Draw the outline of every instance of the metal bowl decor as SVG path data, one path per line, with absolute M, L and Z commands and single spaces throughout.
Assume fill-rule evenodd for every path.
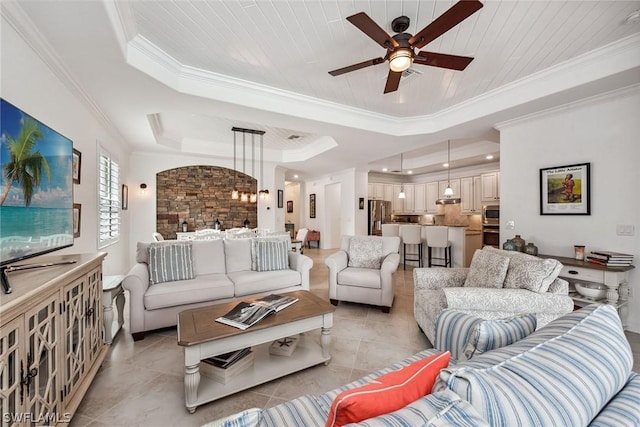
M 596 300 L 602 299 L 606 297 L 607 287 L 603 285 L 597 284 L 575 283 L 575 287 L 577 292 L 581 295 L 589 299 Z

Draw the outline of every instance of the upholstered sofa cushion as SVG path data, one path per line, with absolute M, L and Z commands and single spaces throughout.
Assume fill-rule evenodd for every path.
M 514 344 L 513 351 L 535 343 L 533 347 L 500 361 L 496 357 L 507 354 L 498 350 L 486 353 L 460 365 L 455 369 L 446 369 L 441 372 L 435 391 L 442 385 L 463 397 L 493 426 L 587 425 L 600 411 L 627 383 L 633 362 L 632 354 L 615 307 L 608 305 L 591 305 L 559 320 L 560 324 L 573 320 L 571 326 L 563 333 L 547 340 L 541 341 L 547 331 L 541 330 Z M 492 364 L 482 368 L 470 363 L 476 360 Z M 554 332 L 552 321 L 548 333 Z
M 536 318 L 535 314 L 527 314 L 504 319 L 484 320 L 476 323 L 470 333 L 464 349 L 464 353 L 465 359 L 470 359 L 474 356 L 484 353 L 488 351 L 509 345 L 524 338 L 536 330 Z
M 476 250 L 473 256 L 472 260 L 464 285 L 466 287 L 495 288 L 502 288 L 509 265 L 510 258 L 498 253 L 480 250 Z
M 338 282 L 343 285 L 354 286 L 376 289 L 381 289 L 381 274 L 379 270 L 348 267 L 338 273 Z
M 252 259 L 251 252 L 251 239 L 245 238 L 239 239 L 224 239 L 225 261 L 227 274 L 232 272 L 251 270 Z
M 234 288 L 233 284 L 225 274 L 210 274 L 197 276 L 194 279 L 163 283 L 156 284 L 149 287 L 143 298 L 144 306 L 147 310 L 151 310 L 207 301 L 213 301 L 226 298 L 230 298 L 234 296 Z
M 302 276 L 300 272 L 288 268 L 283 270 L 266 271 L 262 272 L 248 270 L 238 271 L 227 274 L 228 278 L 232 281 L 235 287 L 235 296 L 239 297 L 267 291 L 275 291 L 297 285 L 301 282 Z
M 632 373 L 624 387 L 607 405 L 588 426 L 592 427 L 630 426 L 640 426 L 640 376 L 636 373 Z
M 196 240 L 192 241 L 192 252 L 194 264 L 194 275 L 196 276 L 206 274 L 222 274 L 226 273 L 224 246 L 222 239 L 217 239 L 213 240 Z
M 415 401 L 399 410 L 360 422 L 356 424 L 350 424 L 349 427 L 378 427 L 401 426 L 445 427 L 489 427 L 489 425 L 470 404 L 451 391 L 445 391 L 431 394 Z
M 382 261 L 383 251 L 382 253 L 383 246 L 382 239 L 372 236 L 353 236 L 350 241 L 348 253 L 349 257 L 348 262 L 349 267 L 363 268 L 380 269 Z
M 150 283 L 154 284 L 184 280 L 194 279 L 192 249 L 191 242 L 174 242 L 170 244 L 150 244 L 149 249 L 149 262 L 148 266 Z
M 519 289 L 526 289 L 534 292 L 545 293 L 559 274 L 562 268 L 562 264 L 558 261 L 554 259 L 544 259 L 518 252 L 512 251 L 505 251 L 488 246 L 482 249 L 491 253 L 498 253 L 510 258 L 509 265 L 504 282 L 504 288 Z

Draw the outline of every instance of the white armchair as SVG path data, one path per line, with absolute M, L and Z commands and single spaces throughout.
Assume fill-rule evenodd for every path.
M 329 297 L 332 304 L 336 305 L 341 301 L 346 301 L 380 306 L 385 313 L 389 312 L 394 300 L 393 280 L 392 276 L 397 269 L 400 258 L 399 251 L 400 237 L 362 236 L 343 236 L 341 242 L 341 250 L 329 256 L 325 261 L 329 269 Z

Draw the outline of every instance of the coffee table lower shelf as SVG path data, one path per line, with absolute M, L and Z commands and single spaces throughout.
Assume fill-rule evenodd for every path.
M 314 342 L 309 338 L 304 338 L 301 334 L 301 339 L 291 356 L 270 355 L 269 349 L 270 343 L 267 343 L 251 347 L 254 354 L 254 364 L 233 378 L 226 384 L 217 381 L 201 373 L 195 406 L 201 405 L 267 382 L 318 364 L 329 363 L 330 357 L 323 356 L 321 346 Z

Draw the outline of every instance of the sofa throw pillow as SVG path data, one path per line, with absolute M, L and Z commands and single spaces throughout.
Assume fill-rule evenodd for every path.
M 181 242 L 168 244 L 164 243 L 158 244 L 151 243 L 149 246 L 149 271 L 150 283 L 153 284 L 183 280 L 189 280 L 194 278 L 193 270 L 192 247 L 191 242 Z
M 474 367 L 473 360 L 466 365 L 444 370 L 440 374 L 439 383 L 466 399 L 478 412 L 494 426 L 557 426 L 564 425 L 587 426 L 608 403 L 627 383 L 633 364 L 633 355 L 615 307 L 606 305 L 588 305 L 549 324 L 552 331 L 556 322 L 559 327 L 568 324 L 572 324 L 562 333 L 540 343 L 533 335 L 524 339 L 538 344 L 488 367 Z M 537 336 L 544 337 L 544 332 Z
M 562 264 L 558 261 L 554 259 L 543 259 L 531 255 L 513 251 L 504 251 L 490 247 L 486 247 L 482 250 L 491 253 L 498 253 L 510 258 L 509 266 L 504 283 L 504 288 L 519 289 L 526 289 L 534 292 L 543 293 L 547 292 L 549 287 L 559 274 L 562 268 Z
M 535 313 L 505 319 L 485 320 L 477 323 L 472 330 L 464 349 L 464 356 L 460 360 L 469 359 L 483 353 L 512 344 L 524 338 L 536 330 L 537 320 Z
M 464 285 L 466 287 L 502 288 L 506 276 L 510 261 L 508 257 L 496 253 L 480 250 L 476 250 L 473 256 L 472 260 Z
M 381 238 L 373 236 L 355 236 L 350 239 L 349 248 L 348 267 L 380 269 L 381 268 L 383 243 Z
M 346 424 L 353 423 L 395 411 L 430 393 L 440 370 L 448 366 L 450 356 L 449 352 L 436 354 L 418 361 L 398 370 L 390 372 L 363 386 L 344 391 L 336 396 L 332 403 L 325 427 L 338 427 Z
M 252 255 L 255 254 L 255 269 L 252 267 L 255 271 L 271 271 L 289 269 L 289 261 L 288 257 L 289 245 L 288 241 L 280 239 L 271 239 L 267 240 L 257 239 L 252 240 Z

